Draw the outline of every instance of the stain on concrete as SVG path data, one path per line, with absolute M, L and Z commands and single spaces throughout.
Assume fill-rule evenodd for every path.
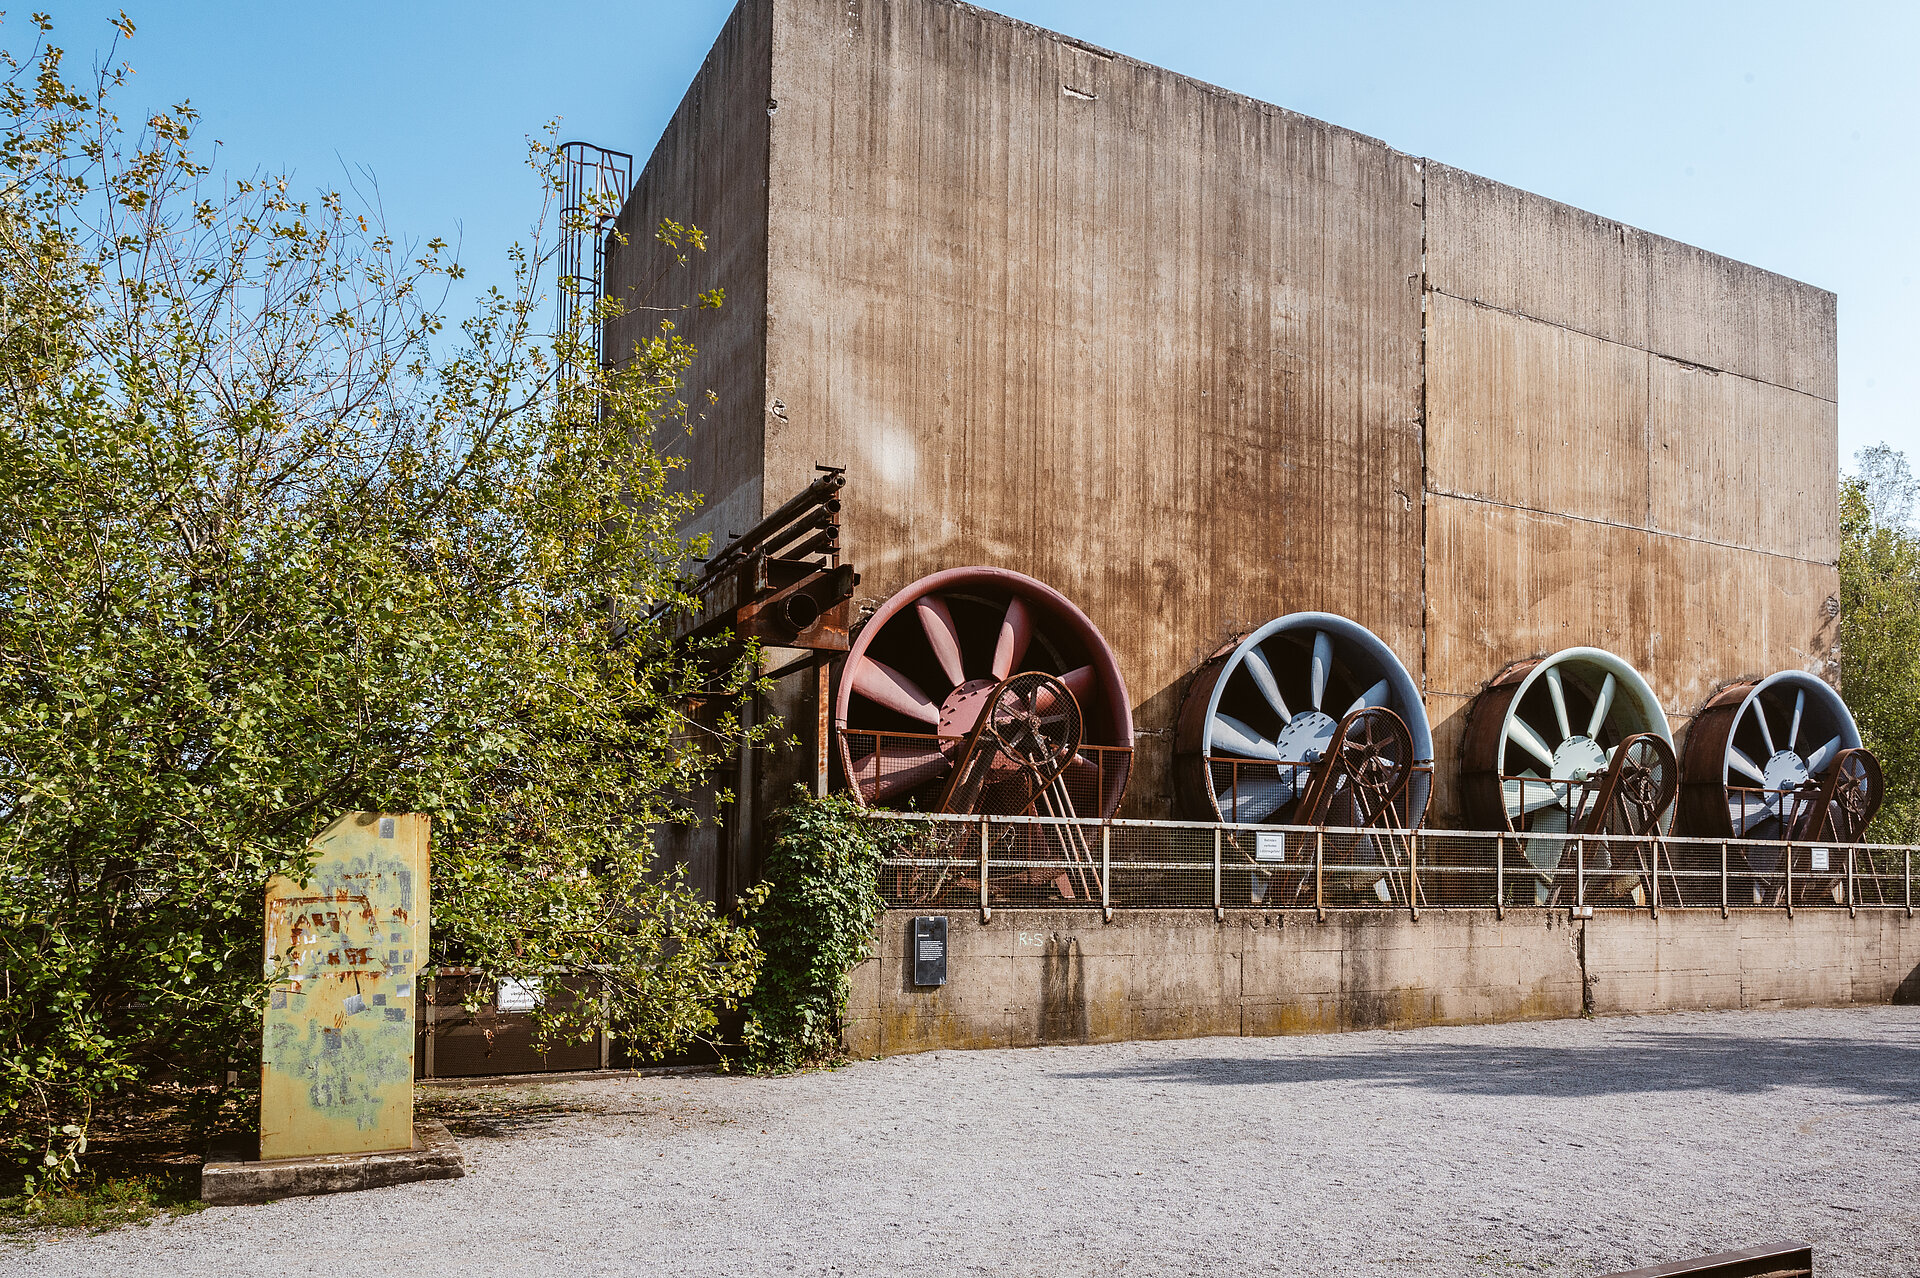
M 1090 1039 L 1090 1016 L 1085 984 L 1085 968 L 1078 937 L 1055 932 L 1047 939 L 1043 957 L 1038 1038 L 1041 1043 L 1085 1042 Z

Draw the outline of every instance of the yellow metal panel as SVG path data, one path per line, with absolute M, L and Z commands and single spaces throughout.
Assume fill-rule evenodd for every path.
M 304 885 L 276 875 L 266 892 L 266 959 L 270 973 L 281 972 L 266 1012 L 262 1077 L 260 1156 L 263 1160 L 410 1148 L 412 1141 L 412 1099 L 416 972 L 426 960 L 429 932 L 428 861 L 430 818 L 417 814 L 349 813 L 338 818 L 314 840 L 315 866 Z

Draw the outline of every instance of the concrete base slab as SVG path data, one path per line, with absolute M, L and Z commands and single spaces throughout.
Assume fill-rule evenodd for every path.
M 416 1121 L 412 1149 L 265 1161 L 246 1161 L 248 1150 L 236 1143 L 215 1144 L 202 1168 L 201 1199 L 211 1205 L 258 1204 L 286 1197 L 346 1192 L 425 1180 L 463 1178 L 465 1164 L 454 1140 L 441 1122 Z

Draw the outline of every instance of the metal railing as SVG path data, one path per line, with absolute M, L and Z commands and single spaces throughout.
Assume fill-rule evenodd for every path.
M 934 806 L 944 790 L 955 762 L 965 753 L 966 737 L 845 730 L 839 733 L 843 771 L 870 801 L 893 807 Z M 1084 744 L 1059 777 L 1056 797 L 1050 800 L 1055 815 L 1096 820 L 1117 806 L 1132 768 L 1132 748 Z
M 1912 917 L 1914 846 L 1425 830 L 1370 830 L 1129 820 L 1069 820 L 1027 816 L 963 816 L 874 812 L 869 819 L 905 823 L 903 836 L 882 864 L 880 888 L 889 906 L 900 908 L 1082 908 L 1103 910 L 1159 908 L 1264 909 L 1495 909 L 1632 910 L 1658 915 L 1662 909 L 1769 910 L 1901 910 Z

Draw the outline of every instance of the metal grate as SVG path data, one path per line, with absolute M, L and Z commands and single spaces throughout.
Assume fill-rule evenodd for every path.
M 1793 844 L 1660 837 L 1333 828 L 874 812 L 870 819 L 912 822 L 911 834 L 883 864 L 880 889 L 894 907 L 1081 908 L 1445 909 L 1450 908 L 1629 910 L 1656 913 L 1661 909 L 1902 910 L 1912 913 L 1914 846 Z

